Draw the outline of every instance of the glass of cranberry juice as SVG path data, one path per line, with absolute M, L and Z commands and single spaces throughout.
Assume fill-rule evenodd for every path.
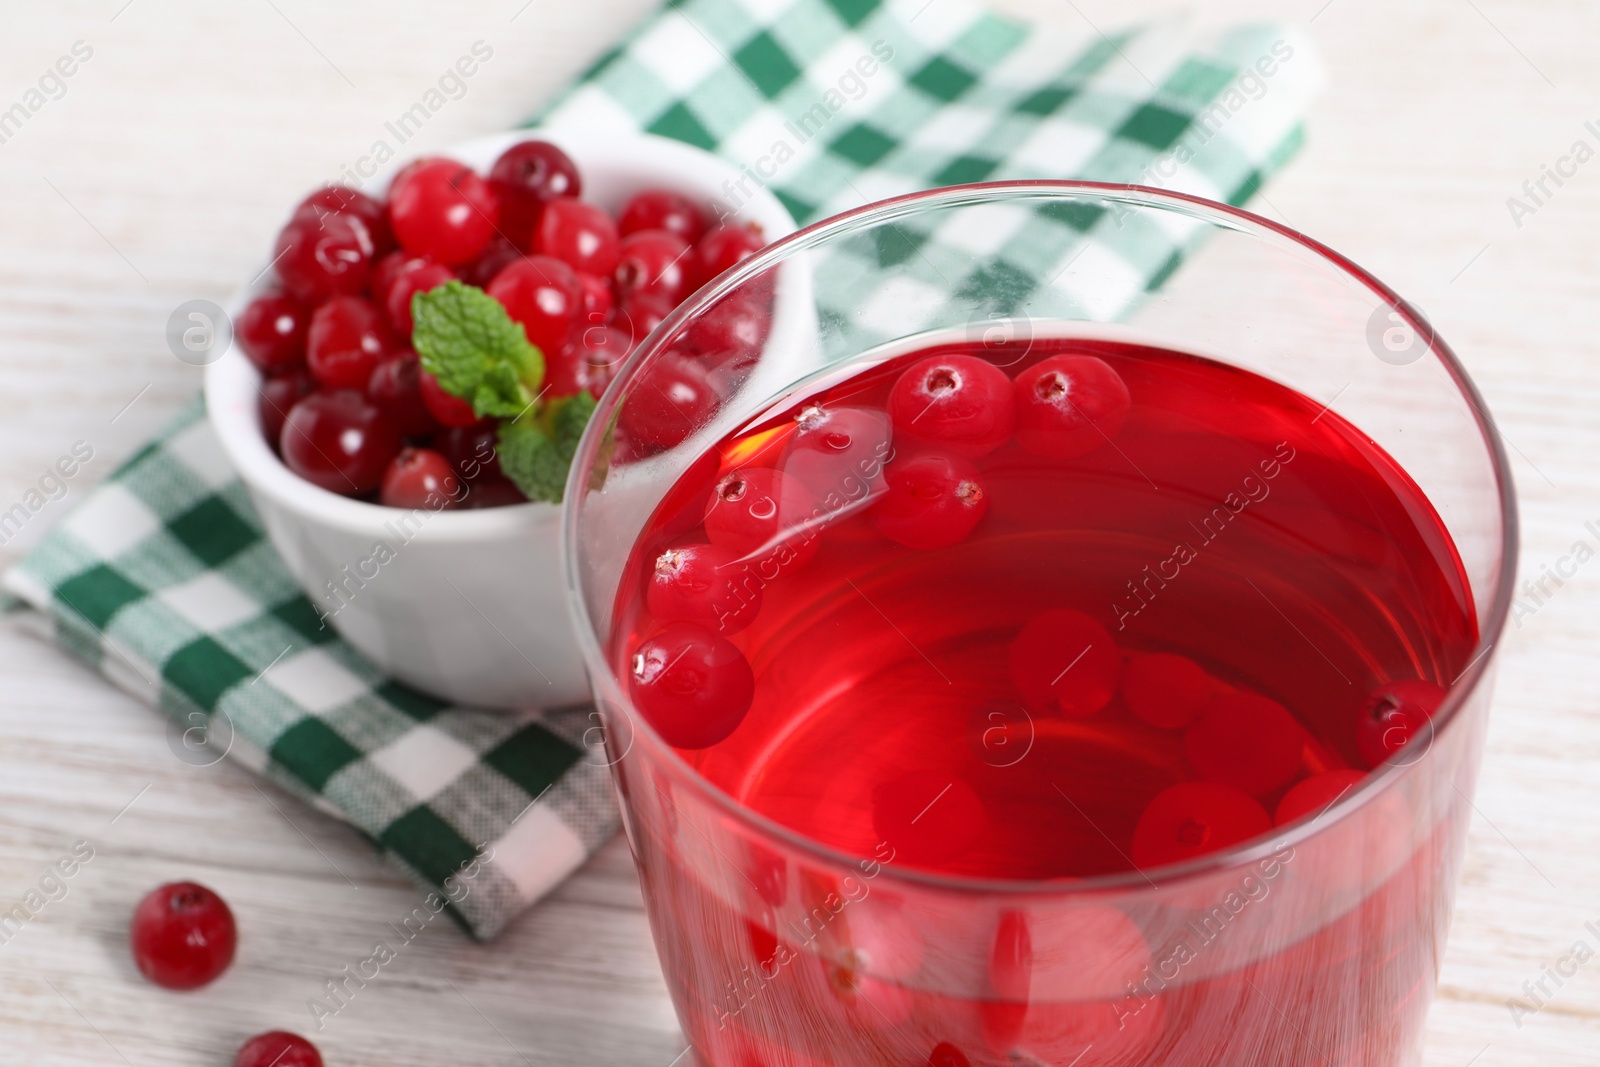
M 1084 1067 L 1388 1067 L 1419 1062 L 1481 752 L 1495 643 L 1506 618 L 1516 533 L 1510 476 L 1496 431 L 1456 358 L 1417 313 L 1363 270 L 1311 239 L 1231 207 L 1152 189 L 1032 181 L 935 190 L 850 211 L 775 244 L 711 283 L 662 324 L 606 393 L 572 464 L 565 538 L 572 598 L 665 977 L 694 1053 L 707 1067 L 1045 1065 Z

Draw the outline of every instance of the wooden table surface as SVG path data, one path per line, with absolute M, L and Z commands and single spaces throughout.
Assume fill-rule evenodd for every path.
M 429 148 L 512 125 L 595 56 L 655 0 L 485 0 L 407 5 L 299 0 L 78 0 L 6 7 L 0 18 L 0 108 L 7 107 L 78 42 L 93 53 L 0 153 L 0 504 L 15 501 L 78 439 L 92 443 L 96 459 L 0 553 L 6 563 L 196 392 L 200 374 L 168 353 L 162 333 L 171 309 L 193 297 L 221 301 L 258 264 L 290 202 L 355 158 L 477 39 L 494 57 L 417 135 Z M 1586 161 L 1600 145 L 1600 6 L 1575 0 L 1287 0 L 1197 4 L 1205 21 L 1260 16 L 1308 22 L 1328 64 L 1328 88 L 1312 114 L 1308 148 L 1269 190 L 1270 213 L 1350 254 L 1427 310 L 1476 376 L 1511 445 L 1524 516 L 1523 578 L 1557 568 L 1579 539 L 1600 547 L 1600 410 L 1600 164 Z M 272 1027 L 309 1028 L 308 999 L 414 906 L 416 892 L 346 827 L 296 804 L 231 763 L 194 769 L 170 753 L 162 719 L 31 637 L 0 625 L 0 904 L 16 902 L 80 838 L 96 849 L 67 892 L 0 949 L 0 1063 L 222 1065 L 243 1036 Z M 1600 1064 L 1600 962 L 1586 962 L 1519 1025 L 1507 1004 L 1582 941 L 1600 951 L 1600 664 L 1600 563 L 1586 563 L 1525 615 L 1504 640 L 1488 755 L 1425 1061 L 1431 1067 Z M 668 1067 L 684 1048 L 659 974 L 626 848 L 618 840 L 490 947 L 433 925 L 317 1036 L 331 1064 L 568 1064 Z M 248 921 L 240 959 L 225 980 L 198 995 L 167 995 L 138 979 L 124 946 L 128 910 L 145 888 L 181 876 L 213 884 Z M 1085 33 L 1178 9 L 1159 0 L 1005 0 L 1008 11 L 1059 20 Z M 1558 163 L 1567 173 L 1533 213 L 1514 219 L 1506 201 Z

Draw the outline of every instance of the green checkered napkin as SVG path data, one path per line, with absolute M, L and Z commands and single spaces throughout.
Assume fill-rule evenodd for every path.
M 230 754 L 307 801 L 353 824 L 423 885 L 456 899 L 450 910 L 475 936 L 489 938 L 612 835 L 618 822 L 603 757 L 584 748 L 589 708 L 512 715 L 449 707 L 389 680 L 321 625 L 272 549 L 196 404 L 122 466 L 3 580 L 11 610 L 122 687 L 170 713 L 175 757 L 200 764 Z M 1021 25 L 955 0 L 691 0 L 666 6 L 599 63 L 541 116 L 547 124 L 651 131 L 686 140 L 753 168 L 802 222 L 914 188 L 1003 177 L 1077 177 L 1158 184 L 1238 203 L 1294 151 L 1316 67 L 1302 41 L 1271 26 L 1192 34 L 1172 27 L 1101 36 Z M 855 301 L 879 281 L 878 265 L 909 260 L 1002 263 L 1001 274 L 970 281 L 986 294 L 1013 292 L 1067 251 L 1090 260 L 1098 312 L 1110 318 L 1172 272 L 1189 234 L 1142 232 L 1093 211 L 1046 218 L 1020 232 L 914 233 L 819 273 L 823 304 Z M 901 323 L 929 298 L 902 282 L 875 297 Z M 781 139 L 793 154 L 778 165 L 770 157 Z M 467 868 L 469 889 L 446 880 Z

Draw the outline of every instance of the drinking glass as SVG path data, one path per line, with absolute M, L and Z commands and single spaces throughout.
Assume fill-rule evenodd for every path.
M 564 537 L 570 597 L 666 982 L 695 1055 L 709 1067 L 1038 1064 L 1066 1067 L 1391 1067 L 1418 1062 L 1425 1014 L 1435 987 L 1483 742 L 1497 642 L 1506 621 L 1517 541 L 1513 489 L 1500 438 L 1457 358 L 1414 308 L 1359 267 L 1316 241 L 1240 209 L 1151 188 L 1039 181 L 964 186 L 919 193 L 849 211 L 781 240 L 700 289 L 633 353 L 601 401 L 571 467 Z M 696 772 L 703 754 L 671 749 L 631 705 L 612 628 L 628 553 L 671 486 L 709 446 L 817 379 L 931 338 L 1016 346 L 1032 337 L 1130 337 L 1248 369 L 1309 396 L 1371 437 L 1425 493 L 1458 551 L 1479 639 L 1427 728 L 1329 810 L 1253 841 L 1177 865 L 1073 879 L 1008 880 L 927 873 L 894 862 L 892 847 L 849 855 L 775 824 Z M 714 403 L 684 403 L 662 371 L 751 300 L 772 311 L 758 350 L 719 382 Z M 642 448 L 625 433 L 642 415 L 682 417 L 681 442 Z M 1311 604 L 1285 612 L 1284 647 L 1323 624 Z M 1393 604 L 1396 640 L 1426 632 L 1430 619 Z M 988 741 L 1018 752 L 1026 739 L 1008 727 Z M 815 791 L 834 787 L 832 766 L 817 765 Z

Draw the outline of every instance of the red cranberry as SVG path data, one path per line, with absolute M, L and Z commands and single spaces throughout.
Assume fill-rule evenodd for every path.
M 620 330 L 602 326 L 592 326 L 577 333 L 546 365 L 546 384 L 552 397 L 570 396 L 585 390 L 598 399 L 617 372 L 631 348 L 630 338 Z
M 927 453 L 890 463 L 885 470 L 886 491 L 870 510 L 877 529 L 893 541 L 913 549 L 928 550 L 953 546 L 966 538 L 982 519 L 988 508 L 988 496 L 976 466 L 966 459 L 934 453 Z
M 369 290 L 372 299 L 381 306 L 386 305 L 388 291 L 403 269 L 422 263 L 431 262 L 427 257 L 415 255 L 401 250 L 395 250 L 381 257 L 374 264 L 371 275 Z
M 1069 459 L 1086 455 L 1120 432 L 1131 406 L 1130 392 L 1120 376 L 1103 360 L 1090 356 L 1059 355 L 1048 358 L 1020 373 L 1014 381 L 1017 439 L 1025 450 L 1050 459 Z
M 315 388 L 315 383 L 302 367 L 283 375 L 265 380 L 260 386 L 258 407 L 263 434 L 274 451 L 278 449 L 282 428 L 289 412 L 300 399 L 311 394 Z
M 558 198 L 580 196 L 582 188 L 578 169 L 569 156 L 551 143 L 540 141 L 525 141 L 512 146 L 497 159 L 490 171 L 489 182 L 501 199 L 503 217 L 501 226 L 522 251 L 531 251 L 535 227 L 544 204 Z
M 897 435 L 938 443 L 944 449 L 975 460 L 1009 440 L 1016 422 L 1011 381 L 994 365 L 975 357 L 954 354 L 922 358 L 902 373 L 891 390 L 887 406 Z
M 595 205 L 571 198 L 561 198 L 548 203 L 541 213 L 537 225 L 534 245 L 537 252 L 562 260 L 576 271 L 605 276 L 614 270 L 620 257 L 620 241 L 615 223 L 606 213 Z
M 679 236 L 664 230 L 647 230 L 634 233 L 621 240 L 620 257 L 614 270 L 614 279 L 619 296 L 626 300 L 631 297 L 646 295 L 657 297 L 675 306 L 695 288 L 690 274 L 689 247 Z
M 423 448 L 404 448 L 389 464 L 383 476 L 380 492 L 380 503 L 386 506 L 405 508 L 426 508 L 437 510 L 450 506 L 461 494 L 460 482 L 449 460 L 439 452 Z
M 1137 718 L 1151 725 L 1165 729 L 1179 729 L 1187 726 L 1197 718 L 1213 695 L 1214 687 L 1209 675 L 1193 661 L 1184 656 L 1167 653 L 1152 653 L 1134 656 L 1126 665 L 1122 681 L 1123 698 L 1129 709 Z
M 1426 726 L 1445 696 L 1445 690 L 1435 684 L 1418 679 L 1389 681 L 1375 689 L 1367 700 L 1357 721 L 1356 743 L 1359 754 L 1369 767 L 1375 767 L 1386 761 L 1408 744 L 1415 735 Z
M 636 443 L 662 449 L 676 446 L 711 419 L 719 409 L 720 398 L 700 367 L 689 360 L 669 354 L 655 361 L 645 372 L 625 401 L 619 416 L 619 424 Z
M 1112 637 L 1099 623 L 1085 613 L 1069 609 L 1055 609 L 1038 614 L 1023 627 L 1009 648 L 1010 674 L 1026 702 L 1035 712 L 1063 714 L 1070 718 L 1086 717 L 1100 711 L 1115 694 L 1122 667 L 1120 654 Z
M 368 284 L 375 256 L 375 247 L 368 227 L 357 216 L 338 214 L 319 221 L 309 218 L 293 219 L 280 231 L 274 250 L 276 272 L 289 292 L 308 304 L 314 304 L 336 295 L 354 295 L 364 290 Z
M 771 323 L 770 301 L 760 294 L 745 295 L 737 293 L 725 299 L 696 319 L 688 331 L 688 343 L 695 351 L 714 363 L 748 353 L 759 354 L 765 344 Z
M 145 896 L 133 914 L 130 935 L 132 953 L 139 970 L 153 982 L 168 989 L 187 990 L 206 985 L 221 975 L 232 962 L 238 941 L 234 917 L 225 902 L 210 889 L 189 881 L 163 885 Z
M 484 475 L 476 482 L 468 485 L 466 495 L 461 506 L 469 510 L 524 504 L 528 502 L 528 497 L 519 490 L 516 485 L 502 475 L 494 476 Z
M 480 288 L 486 288 L 496 275 L 511 263 L 523 257 L 524 251 L 502 236 L 496 236 L 479 256 L 463 272 L 463 279 L 469 283 Z
M 690 245 L 698 242 L 708 226 L 704 215 L 693 201 L 679 194 L 664 189 L 645 189 L 636 194 L 627 202 L 618 218 L 618 230 L 623 237 L 644 230 L 663 230 L 673 233 Z
M 759 575 L 770 581 L 776 568 L 800 566 L 812 558 L 820 546 L 813 524 L 822 511 L 813 493 L 802 483 L 775 469 L 758 467 L 731 471 L 718 480 L 713 489 L 705 512 L 704 529 L 712 543 L 728 548 L 743 559 L 756 561 Z
M 896 862 L 919 866 L 938 866 L 967 852 L 982 836 L 988 819 L 980 797 L 969 783 L 942 770 L 927 769 L 910 772 L 878 784 L 870 793 L 871 824 L 878 839 L 889 842 L 894 849 Z
M 469 426 L 451 427 L 436 435 L 432 446 L 447 458 L 457 472 L 469 485 L 472 494 L 477 496 L 483 483 L 504 478 L 498 462 L 498 439 L 496 425 L 489 419 Z
M 389 210 L 392 228 L 401 246 L 413 254 L 426 255 L 450 267 L 467 263 L 482 252 L 496 232 L 498 209 L 497 198 L 486 181 L 464 165 L 449 159 L 434 159 L 413 167 L 397 177 L 390 193 Z
M 326 490 L 351 496 L 365 495 L 378 489 L 388 463 L 400 449 L 403 441 L 393 422 L 359 392 L 344 390 L 316 393 L 300 401 L 290 412 L 281 434 L 281 450 L 285 463 L 298 475 Z
M 728 737 L 740 725 L 754 697 L 754 678 L 750 666 L 736 645 L 702 627 L 682 622 L 668 624 L 638 646 L 632 658 L 629 681 L 632 700 L 649 723 L 672 746 L 683 749 L 703 749 Z
M 864 503 L 883 482 L 885 463 L 892 457 L 891 432 L 888 418 L 880 409 L 812 404 L 802 409 L 795 417 L 796 428 L 787 441 L 779 465 L 785 474 L 802 482 L 832 512 L 853 503 Z
M 399 336 L 409 338 L 413 330 L 412 297 L 419 292 L 428 292 L 456 278 L 455 273 L 442 264 L 424 258 L 406 263 L 396 273 L 383 299 L 388 321 Z
M 1256 693 L 1240 692 L 1216 695 L 1184 733 L 1184 752 L 1201 778 L 1230 785 L 1256 796 L 1263 796 L 1290 783 L 1300 772 L 1306 736 L 1305 728 L 1279 703 Z
M 927 1063 L 927 1067 L 970 1067 L 970 1060 L 957 1047 L 947 1042 L 940 1042 L 931 1050 Z
M 1309 777 L 1292 787 L 1278 803 L 1274 818 L 1275 824 L 1281 826 L 1309 815 L 1319 816 L 1352 791 L 1368 776 L 1364 771 L 1340 768 Z
M 474 427 L 482 421 L 469 401 L 448 392 L 440 386 L 435 376 L 419 367 L 419 394 L 427 411 L 436 422 L 445 427 Z
M 303 305 L 286 293 L 273 293 L 259 297 L 251 302 L 240 316 L 236 326 L 236 335 L 246 355 L 263 374 L 272 375 L 300 365 L 304 360 L 308 314 Z
M 633 346 L 641 345 L 648 336 L 672 311 L 675 305 L 660 297 L 646 294 L 634 294 L 623 297 L 611 316 L 611 325 L 629 334 Z
M 1157 795 L 1141 814 L 1132 839 L 1131 860 L 1140 869 L 1184 861 L 1217 851 L 1267 832 L 1272 824 L 1266 812 L 1254 798 L 1235 787 L 1213 782 L 1185 782 L 1171 786 Z
M 695 286 L 704 284 L 763 248 L 767 243 L 758 224 L 750 223 L 743 225 L 719 225 L 701 236 L 695 246 Z
M 315 1046 L 305 1039 L 295 1034 L 282 1031 L 273 1031 L 253 1036 L 237 1051 L 233 1067 L 323 1067 L 323 1059 Z
M 318 308 L 311 318 L 307 342 L 307 362 L 312 375 L 322 387 L 330 389 L 365 389 L 375 369 L 388 353 L 387 331 L 376 306 L 364 298 L 352 296 L 339 296 L 331 299 Z
M 665 550 L 658 555 L 648 580 L 646 602 L 651 615 L 661 622 L 691 622 L 728 636 L 743 630 L 754 620 L 760 609 L 762 585 L 752 566 L 728 547 L 712 544 L 685 544 Z
M 603 277 L 579 271 L 578 276 L 581 291 L 580 318 L 582 322 L 594 325 L 603 324 L 615 305 L 614 295 L 609 277 Z
M 386 208 L 379 201 L 349 186 L 331 185 L 320 188 L 309 195 L 296 207 L 293 217 L 314 219 L 320 224 L 333 214 L 348 214 L 358 218 L 367 226 L 373 240 L 376 251 L 381 255 L 393 247 L 393 238 L 389 229 Z
M 504 306 L 510 317 L 522 325 L 527 339 L 544 353 L 555 353 L 566 340 L 577 320 L 582 301 L 582 291 L 575 272 L 566 263 L 548 256 L 536 255 L 519 259 L 502 270 L 488 286 L 487 292 Z
M 438 426 L 421 392 L 421 370 L 419 361 L 413 352 L 405 351 L 380 363 L 373 371 L 366 390 L 369 397 L 393 422 L 401 434 L 408 437 L 421 436 L 432 432 Z

